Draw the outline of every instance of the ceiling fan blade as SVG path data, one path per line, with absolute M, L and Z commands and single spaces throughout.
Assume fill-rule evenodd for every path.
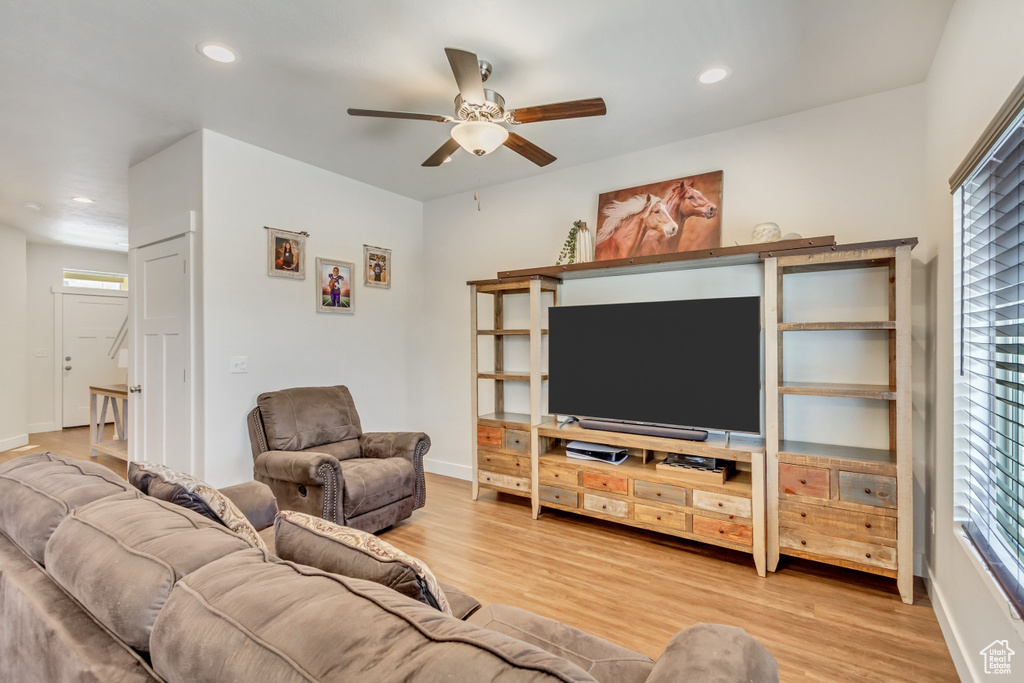
M 515 109 L 507 112 L 509 123 L 517 124 L 605 115 L 607 111 L 605 103 L 601 97 L 582 100 Z
M 477 56 L 473 53 L 453 48 L 444 48 L 462 97 L 467 104 L 482 105 L 486 102 L 481 74 Z
M 349 108 L 346 112 L 352 116 L 390 118 L 405 119 L 424 120 L 440 122 L 450 122 L 452 118 L 438 115 L 405 112 L 385 111 Z
M 513 132 L 509 132 L 509 136 L 504 145 L 541 167 L 545 166 L 556 160 L 554 156 Z
M 450 138 L 421 165 L 425 167 L 434 167 L 439 166 L 460 147 L 459 143 Z

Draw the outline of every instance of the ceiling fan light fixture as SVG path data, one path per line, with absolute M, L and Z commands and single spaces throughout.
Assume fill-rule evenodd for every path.
M 457 124 L 451 131 L 451 137 L 464 149 L 478 156 L 482 156 L 490 153 L 505 143 L 509 136 L 509 132 L 501 125 L 487 121 L 468 121 Z

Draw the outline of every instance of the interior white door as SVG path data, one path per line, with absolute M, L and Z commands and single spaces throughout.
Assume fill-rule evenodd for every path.
M 132 287 L 133 311 L 133 371 L 131 381 L 130 434 L 133 459 L 159 462 L 180 471 L 193 473 L 191 438 L 192 397 L 190 364 L 191 278 L 189 272 L 190 237 L 186 236 L 134 250 Z
M 62 340 L 61 370 L 62 374 L 62 424 L 65 428 L 87 425 L 90 418 L 89 404 L 90 386 L 118 384 L 125 382 L 125 371 L 117 367 L 117 358 L 111 359 L 108 354 L 128 311 L 127 298 L 122 297 L 95 295 L 61 294 Z

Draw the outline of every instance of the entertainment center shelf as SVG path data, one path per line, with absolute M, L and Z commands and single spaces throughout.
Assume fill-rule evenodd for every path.
M 473 424 L 473 499 L 482 487 L 531 498 L 534 519 L 545 508 L 592 517 L 749 553 L 760 575 L 775 571 L 783 554 L 895 578 L 903 602 L 912 603 L 913 535 L 910 339 L 910 253 L 918 239 L 906 238 L 840 246 L 831 235 L 778 242 L 560 266 L 498 272 L 496 279 L 471 281 L 471 361 Z M 545 307 L 557 305 L 562 280 L 761 264 L 765 283 L 762 301 L 764 340 L 764 440 L 712 435 L 705 443 L 566 426 L 560 430 L 553 417 L 542 414 L 542 386 L 548 378 L 543 350 Z M 888 275 L 888 313 L 866 311 L 863 320 L 786 320 L 783 315 L 783 284 L 791 274 L 885 268 Z M 846 353 L 860 353 L 857 340 L 888 340 L 888 381 L 875 384 L 786 381 L 782 359 L 784 341 L 797 333 L 840 333 Z M 888 404 L 889 447 L 871 448 L 786 439 L 783 403 L 786 396 L 817 397 L 813 409 L 861 409 L 860 404 L 832 402 L 828 399 L 854 399 L 866 405 Z M 731 460 L 734 468 L 716 482 L 659 464 L 668 452 Z M 630 456 L 620 465 L 567 457 L 564 444 L 575 440 L 626 448 Z M 529 372 L 504 369 L 504 340 L 527 338 L 530 348 Z M 504 381 L 527 382 L 530 396 L 530 414 L 504 411 Z M 530 326 L 504 326 L 504 296 L 528 295 Z M 479 330 L 477 304 L 479 294 L 494 296 L 494 324 Z M 480 414 L 478 389 L 481 381 L 495 382 L 494 411 Z M 478 368 L 478 342 L 490 337 L 496 350 L 494 368 Z M 806 410 L 798 398 L 789 408 L 791 419 Z M 846 307 L 853 290 L 820 318 Z

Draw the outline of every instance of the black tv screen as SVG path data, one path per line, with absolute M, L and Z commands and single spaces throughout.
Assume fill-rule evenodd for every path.
M 688 427 L 760 433 L 760 297 L 740 297 L 618 304 L 552 307 L 549 311 L 549 412 L 556 414 Z

